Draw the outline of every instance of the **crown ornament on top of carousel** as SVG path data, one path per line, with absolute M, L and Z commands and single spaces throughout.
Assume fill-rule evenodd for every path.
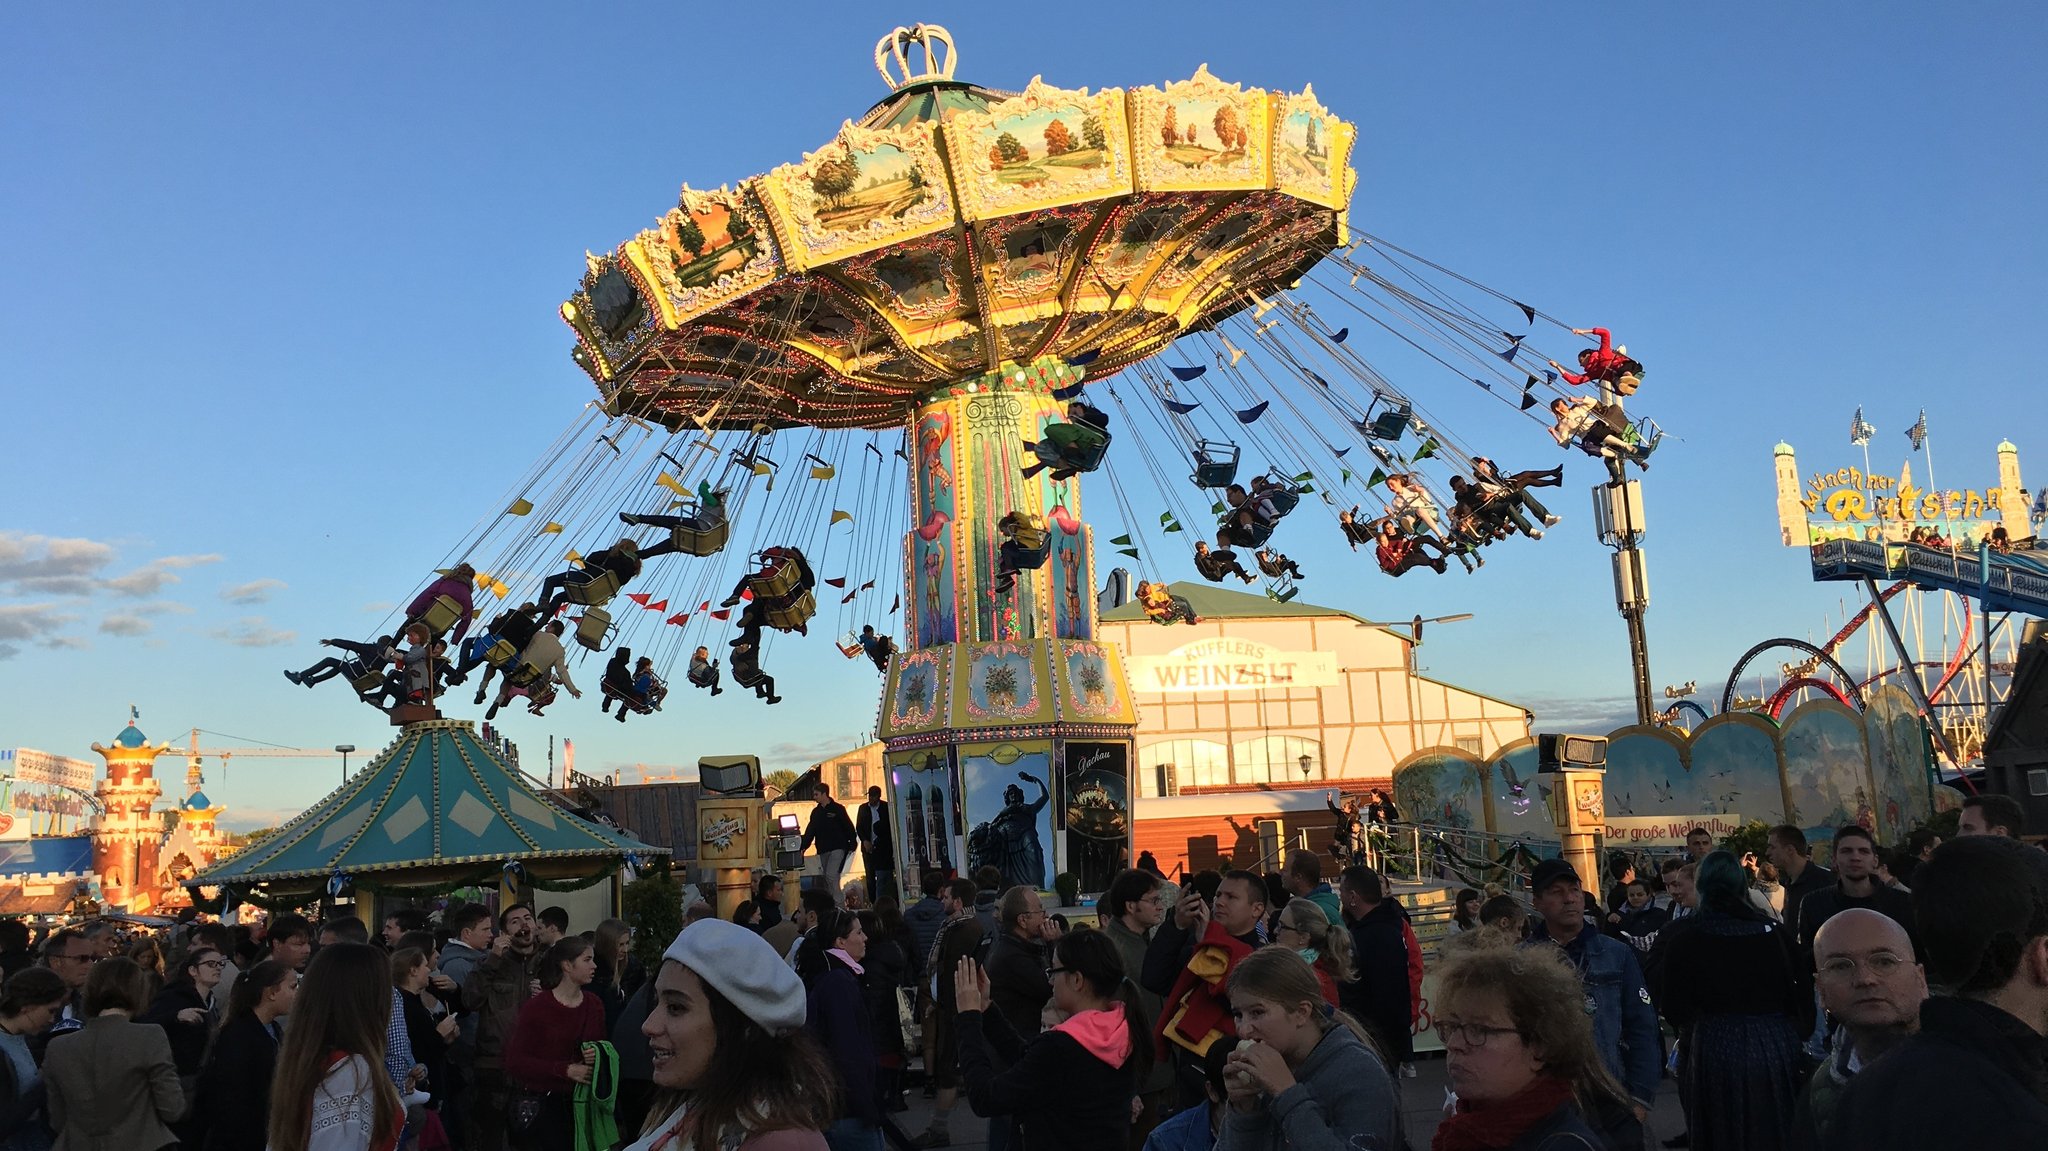
M 901 425 L 930 397 L 983 374 L 1057 357 L 1099 380 L 1294 283 L 1308 267 L 1347 242 L 1346 211 L 1356 179 L 1348 160 L 1356 129 L 1321 106 L 1311 90 L 1286 94 L 1222 82 L 1202 67 L 1191 78 L 1155 87 L 1064 90 L 1035 77 L 1022 93 L 1004 93 L 953 79 L 954 42 L 940 26 L 897 28 L 877 45 L 876 63 L 892 94 L 801 161 L 711 192 L 683 187 L 677 207 L 612 252 L 590 256 L 582 286 L 560 310 L 577 335 L 576 360 L 598 384 L 607 412 L 632 414 L 674 429 L 771 427 L 882 428 Z

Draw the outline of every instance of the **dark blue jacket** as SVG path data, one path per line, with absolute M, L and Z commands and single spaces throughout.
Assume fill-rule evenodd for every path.
M 1663 1063 L 1661 1035 L 1652 999 L 1634 950 L 1629 945 L 1601 933 L 1591 920 L 1586 920 L 1579 934 L 1562 949 L 1578 971 L 1591 1003 L 1595 1038 L 1606 1067 L 1625 1087 L 1639 1105 L 1653 1106 L 1662 1078 Z M 1523 946 L 1557 946 L 1539 924 L 1535 934 Z

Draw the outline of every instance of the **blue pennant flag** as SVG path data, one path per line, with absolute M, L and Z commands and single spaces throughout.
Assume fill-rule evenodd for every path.
M 1169 371 L 1178 379 L 1184 382 L 1191 381 L 1200 377 L 1206 373 L 1207 365 L 1197 365 L 1190 367 L 1173 366 L 1169 365 Z
M 1270 405 L 1270 401 L 1262 401 L 1250 408 L 1236 411 L 1235 416 L 1241 424 L 1251 424 L 1260 418 L 1266 411 Z
M 1177 414 L 1186 415 L 1198 409 L 1200 405 L 1194 402 L 1175 401 L 1170 399 L 1161 401 L 1167 408 Z

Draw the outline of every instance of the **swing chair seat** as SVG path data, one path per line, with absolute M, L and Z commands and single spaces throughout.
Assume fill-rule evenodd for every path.
M 575 641 L 591 651 L 602 651 L 606 647 L 613 630 L 612 620 L 608 612 L 600 607 L 588 607 L 578 620 L 575 633 Z
M 848 659 L 857 659 L 865 653 L 857 633 L 850 631 L 841 635 L 836 642 L 836 646 L 842 655 Z
M 462 605 L 451 596 L 443 595 L 436 597 L 419 618 L 417 622 L 425 625 L 432 636 L 438 637 L 448 632 L 460 619 L 463 613 Z
M 1392 441 L 1399 440 L 1409 427 L 1412 417 L 1412 405 L 1405 401 L 1390 403 L 1371 419 L 1364 429 L 1367 435 L 1375 439 Z
M 768 626 L 784 631 L 792 631 L 807 624 L 816 612 L 816 599 L 808 589 L 799 595 L 773 603 L 763 603 Z
M 684 523 L 671 529 L 670 540 L 676 551 L 698 557 L 710 556 L 723 549 L 729 540 L 731 525 L 722 508 L 702 511 L 695 502 L 683 509 L 682 516 Z
M 659 690 L 652 696 L 644 700 L 635 692 L 608 683 L 603 685 L 601 690 L 606 697 L 617 700 L 622 707 L 639 714 L 652 714 L 659 709 Z
M 566 602 L 577 606 L 600 607 L 616 596 L 620 586 L 617 574 L 608 569 L 593 578 L 567 584 L 563 590 Z
M 1240 446 L 1229 442 L 1203 441 L 1197 444 L 1194 453 L 1195 471 L 1191 478 L 1196 486 L 1202 488 L 1226 488 L 1235 481 L 1240 455 Z
M 1048 534 L 1044 517 L 1036 514 L 1027 514 L 1022 516 L 1023 523 L 1014 527 L 1010 537 L 1017 547 L 1027 552 L 1044 552 L 1048 542 Z
M 351 685 L 359 696 L 369 696 L 377 694 L 381 689 L 385 679 L 384 671 L 377 667 L 372 667 L 351 679 Z
M 516 693 L 523 693 L 533 685 L 543 679 L 546 674 L 545 670 L 531 663 L 522 662 L 504 675 L 502 681 L 508 689 Z
M 518 654 L 518 650 L 508 639 L 498 638 L 483 651 L 483 659 L 490 666 L 501 670 L 511 664 Z
M 717 685 L 720 675 L 719 669 L 713 665 L 706 665 L 702 668 L 692 667 L 686 673 L 686 679 L 694 686 L 701 688 L 707 688 Z
M 1257 548 L 1266 544 L 1274 529 L 1274 524 L 1254 521 L 1250 526 L 1235 523 L 1233 517 L 1226 517 L 1219 525 L 1219 536 L 1225 539 L 1236 547 L 1247 548 Z
M 748 586 L 757 600 L 764 601 L 764 606 L 772 606 L 775 601 L 787 599 L 797 591 L 802 575 L 800 566 L 788 558 L 774 557 L 766 571 L 757 572 L 748 577 Z
M 1051 448 L 1053 458 L 1047 461 L 1061 471 L 1092 472 L 1101 466 L 1112 438 L 1106 430 L 1075 422 L 1056 422 L 1046 426 L 1040 449 Z
M 735 652 L 730 660 L 730 669 L 734 682 L 741 687 L 752 688 L 764 682 L 767 677 L 760 668 L 754 651 L 749 650 L 745 652 Z
M 1277 602 L 1284 603 L 1289 602 L 1298 595 L 1299 589 L 1290 578 L 1283 576 L 1276 580 L 1269 582 L 1265 590 L 1266 595 Z

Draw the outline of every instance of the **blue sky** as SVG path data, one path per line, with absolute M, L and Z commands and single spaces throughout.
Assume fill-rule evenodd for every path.
M 0 511 L 0 742 L 77 755 L 117 731 L 132 701 L 158 739 L 192 726 L 277 744 L 380 746 L 387 729 L 341 690 L 292 689 L 276 672 L 311 659 L 319 636 L 366 633 L 491 505 L 591 396 L 554 309 L 578 281 L 584 251 L 611 248 L 672 204 L 679 183 L 711 188 L 801 157 L 884 93 L 866 57 L 891 24 L 945 22 L 961 44 L 961 77 L 998 87 L 1159 84 L 1208 66 L 1226 80 L 1316 94 L 1360 127 L 1355 223 L 1579 325 L 1608 325 L 1652 371 L 1637 404 L 1674 432 L 1648 477 L 1655 680 L 1713 682 L 1756 639 L 1819 632 L 1843 593 L 1808 581 L 1802 557 L 1775 547 L 1769 447 L 1790 438 L 1807 473 L 1854 461 L 1843 429 L 1858 402 L 1880 430 L 1872 462 L 1895 469 L 1914 413 L 1926 405 L 1945 487 L 1994 483 L 1991 444 L 2009 434 L 2025 449 L 2048 271 L 2041 214 L 2048 24 L 2031 5 L 1542 5 L 1475 3 L 1143 7 L 787 5 L 768 11 L 652 5 L 355 5 L 206 15 L 157 5 L 8 8 L 0 29 L 0 373 L 12 494 Z M 1595 477 L 1575 455 L 1552 539 L 1497 546 L 1479 577 L 1383 579 L 1321 528 L 1287 544 L 1311 577 L 1305 597 L 1383 620 L 1470 610 L 1478 619 L 1433 630 L 1422 656 L 1431 674 L 1535 706 L 1548 723 L 1589 722 L 1627 709 L 1627 650 L 1583 490 Z M 687 705 L 620 729 L 585 703 L 505 723 L 533 764 L 552 734 L 576 739 L 582 769 L 750 750 L 795 767 L 856 741 L 874 722 L 876 679 L 815 634 L 780 657 L 790 707 Z M 294 811 L 330 786 L 332 768 L 290 759 L 242 762 L 213 792 L 245 826 Z M 1518 467 L 1557 459 L 1542 432 L 1459 398 L 1456 378 L 1421 374 L 1398 381 Z M 1116 527 L 1098 490 L 1090 518 Z

